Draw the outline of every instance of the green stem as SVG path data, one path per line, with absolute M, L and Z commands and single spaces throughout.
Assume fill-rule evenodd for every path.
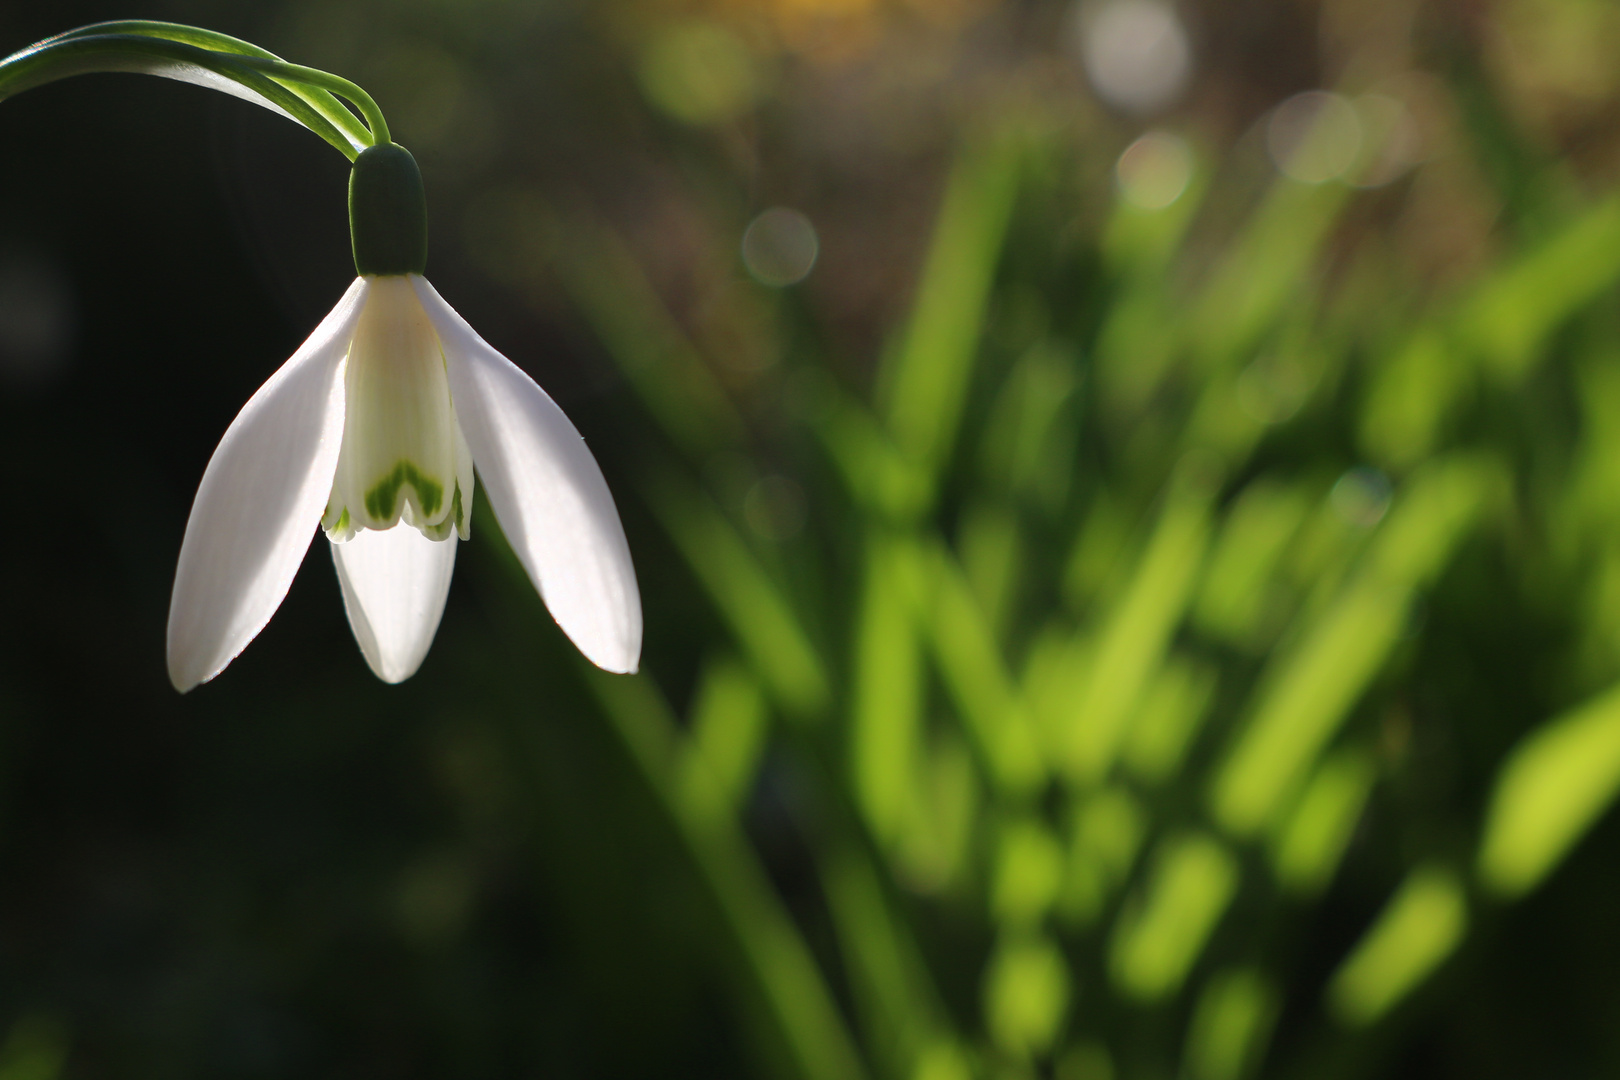
M 243 57 L 240 63 L 263 72 L 280 82 L 293 82 L 312 87 L 348 100 L 359 108 L 369 128 L 369 144 L 384 145 L 391 141 L 388 125 L 379 107 L 366 91 L 351 81 L 330 73 L 278 60 L 271 60 L 255 57 Z
M 280 57 L 252 43 L 213 31 L 177 23 L 147 20 L 120 20 L 92 24 L 62 33 L 39 44 L 46 45 L 72 38 L 112 35 L 133 35 L 172 41 L 234 56 L 283 61 Z M 294 82 L 287 88 L 302 98 L 347 136 L 356 149 L 371 143 L 370 133 L 355 115 L 327 90 Z
M 369 94 L 347 79 L 311 68 L 290 64 L 255 45 L 230 36 L 179 24 L 142 20 L 124 20 L 81 27 L 42 41 L 0 61 L 0 100 L 30 88 L 73 75 L 105 71 L 128 71 L 154 74 L 207 85 L 233 92 L 198 74 L 205 71 L 237 85 L 264 104 L 279 109 L 329 142 L 352 161 L 365 146 L 391 142 L 384 115 Z M 354 102 L 367 122 L 363 124 L 339 98 Z

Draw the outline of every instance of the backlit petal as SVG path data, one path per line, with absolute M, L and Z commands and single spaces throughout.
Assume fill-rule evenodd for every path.
M 482 340 L 423 278 L 410 278 L 443 344 L 454 407 L 486 495 L 500 525 L 558 624 L 588 659 L 608 671 L 631 672 L 638 667 L 642 630 L 642 614 L 635 576 L 622 526 L 602 472 L 575 428 L 551 398 L 524 373 Z
M 416 672 L 430 648 L 442 615 L 452 576 L 458 539 L 428 540 L 416 528 L 400 525 L 388 530 L 364 530 L 347 542 L 330 544 L 351 628 L 372 671 L 387 683 L 399 683 Z
M 254 395 L 231 424 L 209 462 L 195 498 L 182 543 L 171 601 L 167 640 L 169 674 L 181 693 L 215 676 L 258 634 L 282 601 L 303 558 L 329 496 L 341 441 L 344 414 L 342 364 L 367 289 L 358 278 L 306 342 Z
M 333 495 L 357 527 L 385 531 L 404 518 L 423 530 L 439 524 L 452 514 L 457 479 L 456 456 L 459 443 L 438 335 L 404 276 L 369 277 L 369 292 L 354 332 L 345 372 L 345 424 Z

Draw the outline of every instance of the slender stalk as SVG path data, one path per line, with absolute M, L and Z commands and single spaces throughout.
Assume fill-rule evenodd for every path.
M 149 20 L 118 20 L 93 24 L 69 30 L 38 44 L 46 45 L 73 38 L 113 35 L 134 35 L 178 42 L 219 53 L 284 62 L 281 57 L 252 43 L 222 33 L 178 23 Z M 326 89 L 295 81 L 288 88 L 305 100 L 348 137 L 355 147 L 367 146 L 372 140 L 370 133 L 354 114 Z
M 367 92 L 356 84 L 339 76 L 312 68 L 256 57 L 242 57 L 240 63 L 263 72 L 280 82 L 293 82 L 319 89 L 348 100 L 359 108 L 368 125 L 371 144 L 388 144 L 391 140 L 388 126 L 380 109 Z
M 288 63 L 256 46 L 225 35 L 178 24 L 139 20 L 99 23 L 57 35 L 0 60 L 0 100 L 27 89 L 73 75 L 107 71 L 132 71 L 196 82 L 237 94 L 202 72 L 241 87 L 245 94 L 282 112 L 309 128 L 353 160 L 362 147 L 391 141 L 388 125 L 374 99 L 357 84 L 325 71 Z M 352 102 L 364 118 L 364 125 L 339 98 Z

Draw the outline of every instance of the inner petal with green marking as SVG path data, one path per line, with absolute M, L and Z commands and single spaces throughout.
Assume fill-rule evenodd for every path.
M 387 530 L 402 521 L 434 539 L 447 539 L 453 531 L 467 538 L 473 491 L 472 461 L 455 416 L 439 340 L 405 275 L 373 277 L 346 361 L 345 382 L 346 407 L 343 440 L 331 497 L 322 523 L 331 538 L 341 542 L 363 529 Z

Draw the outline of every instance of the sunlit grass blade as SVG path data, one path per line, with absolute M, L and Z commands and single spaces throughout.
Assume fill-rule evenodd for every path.
M 965 727 L 982 754 L 989 776 L 1005 794 L 1030 794 L 1047 773 L 1031 715 L 1007 671 L 996 641 L 959 566 L 942 545 L 914 549 L 928 601 L 919 612 L 936 655 L 939 674 L 957 706 Z
M 1132 714 L 1147 681 L 1161 663 L 1173 633 L 1182 618 L 1201 565 L 1207 540 L 1209 487 L 1199 477 L 1183 476 L 1172 484 L 1151 537 L 1122 597 L 1106 618 L 1094 652 L 1092 678 L 1088 680 L 1072 727 L 1065 766 L 1070 775 L 1084 782 L 1095 782 L 1112 766 Z
M 1059 911 L 1072 922 L 1087 926 L 1096 920 L 1115 893 L 1124 885 L 1134 866 L 1150 824 L 1149 815 L 1129 792 L 1120 787 L 1107 787 L 1081 796 L 1072 812 L 1070 842 L 1065 879 L 1059 898 Z
M 1620 787 L 1620 689 L 1612 689 L 1588 703 L 1537 728 L 1512 751 L 1500 767 L 1485 822 L 1478 861 L 1479 878 L 1493 891 L 1504 896 L 1518 896 L 1535 887 L 1549 874 L 1612 803 Z
M 642 402 L 671 440 L 695 463 L 703 463 L 714 450 L 739 443 L 745 426 L 722 386 L 675 320 L 622 239 L 605 226 L 564 225 L 547 215 L 539 225 L 546 249 L 533 254 L 550 256 L 573 298 Z
M 1177 136 L 1157 135 L 1171 151 L 1160 164 L 1162 173 L 1171 174 L 1184 167 L 1181 189 L 1161 205 L 1143 206 L 1124 193 L 1128 181 L 1115 184 L 1118 197 L 1102 231 L 1100 249 L 1110 269 L 1129 279 L 1132 287 L 1164 295 L 1164 272 L 1181 245 L 1188 227 L 1200 209 L 1209 186 L 1210 172 L 1197 158 L 1196 151 Z M 1166 190 L 1158 192 L 1160 204 L 1164 195 L 1174 192 L 1175 175 L 1162 175 L 1144 179 Z M 1178 146 L 1185 152 L 1185 161 L 1174 161 L 1174 148 Z
M 1138 512 L 1106 488 L 1094 495 L 1081 522 L 1074 545 L 1063 571 L 1063 595 L 1070 609 L 1088 623 L 1096 617 L 1091 605 L 1113 600 L 1119 582 L 1125 579 L 1139 523 Z
M 1273 658 L 1256 697 L 1248 724 L 1241 730 L 1230 755 L 1218 771 L 1210 796 L 1215 819 L 1235 835 L 1250 835 L 1274 816 L 1348 715 L 1404 631 L 1411 594 L 1442 567 L 1458 538 L 1482 510 L 1496 473 L 1482 461 L 1462 457 L 1432 462 L 1407 483 L 1365 556 L 1360 571 L 1333 604 L 1303 627 L 1293 648 Z
M 735 813 L 746 797 L 763 751 L 769 716 L 763 692 L 753 674 L 729 656 L 711 660 L 705 667 L 697 689 L 680 771 L 679 791 L 689 811 L 699 819 L 718 819 Z
M 825 667 L 788 601 L 740 535 L 705 495 L 670 470 L 665 470 L 651 490 L 651 502 L 678 547 L 736 637 L 738 646 L 747 656 L 786 715 L 797 720 L 820 717 L 829 703 L 830 692 Z
M 994 636 L 1001 638 L 1012 614 L 1012 608 L 1024 567 L 1024 544 L 1017 516 L 1005 505 L 979 503 L 964 510 L 960 518 L 956 545 L 964 573 Z
M 1171 658 L 1162 666 L 1143 694 L 1122 752 L 1123 763 L 1133 775 L 1148 784 L 1162 784 L 1174 776 L 1198 731 L 1214 696 L 1217 678 L 1215 669 L 1210 666 Z
M 1062 622 L 1054 621 L 1036 633 L 1026 652 L 1022 689 L 1036 726 L 1036 731 L 1049 758 L 1060 761 L 1068 750 L 1074 723 L 1091 671 L 1093 642 Z
M 1281 178 L 1216 267 L 1196 303 L 1185 339 L 1195 356 L 1206 366 L 1222 366 L 1244 355 L 1280 317 L 1312 278 L 1312 269 L 1321 246 L 1344 203 L 1349 188 L 1335 184 L 1307 185 Z
M 1486 456 L 1461 453 L 1431 460 L 1413 474 L 1397 494 L 1389 512 L 1367 552 L 1367 569 L 1388 582 L 1416 587 L 1425 585 L 1443 570 L 1458 542 L 1504 489 L 1506 480 L 1498 462 Z
M 1201 834 L 1185 834 L 1166 839 L 1155 854 L 1150 874 L 1135 896 L 1127 900 L 1115 924 L 1109 941 L 1109 965 L 1113 982 L 1126 997 L 1145 1002 L 1159 1001 L 1177 992 L 1232 899 L 1240 880 L 1237 862 L 1216 840 Z
M 1386 465 L 1401 468 L 1410 467 L 1433 449 L 1475 373 L 1471 361 L 1436 324 L 1425 324 L 1369 374 L 1370 383 L 1359 421 L 1360 444 L 1372 459 Z
M 1070 486 L 1078 430 L 1079 366 L 1072 351 L 1042 340 L 1019 359 L 991 405 L 981 444 L 980 461 L 984 483 L 992 495 L 1013 495 L 1037 510 L 1049 512 L 1060 506 Z
M 1293 810 L 1280 829 L 1272 846 L 1273 868 L 1282 887 L 1301 895 L 1318 892 L 1328 884 L 1350 841 L 1376 777 L 1374 763 L 1366 753 L 1348 749 L 1328 756 L 1305 788 Z
M 1262 1057 L 1279 1007 L 1278 992 L 1269 979 L 1251 968 L 1218 971 L 1206 982 L 1191 1021 L 1183 1058 L 1182 1076 L 1189 1080 L 1240 1080 L 1254 1071 Z
M 1407 616 L 1408 592 L 1382 583 L 1362 581 L 1354 586 L 1313 626 L 1298 648 L 1279 661 L 1234 752 L 1220 770 L 1211 796 L 1215 818 L 1232 833 L 1245 836 L 1260 828 L 1290 793 L 1319 751 L 1338 729 L 1399 636 Z
M 923 681 L 922 661 L 916 611 L 923 583 L 906 580 L 917 570 L 916 559 L 905 559 L 891 539 L 877 532 L 868 539 L 862 596 L 858 610 L 852 664 L 850 747 L 854 796 L 874 836 L 886 846 L 896 844 L 921 793 L 917 790 Z
M 1053 1044 L 1069 1004 L 1072 983 L 1066 961 L 1054 942 L 1043 936 L 1015 933 L 1002 935 L 985 973 L 983 993 L 986 1027 L 999 1049 L 1018 1060 L 1045 1054 Z
M 1313 501 L 1304 488 L 1261 479 L 1248 485 L 1236 499 L 1222 524 L 1191 614 L 1196 625 L 1211 636 L 1249 649 L 1263 644 L 1274 625 L 1283 596 L 1275 575 L 1286 550 L 1304 523 Z
M 1576 371 L 1576 388 L 1581 404 L 1581 440 L 1571 477 L 1557 508 L 1560 519 L 1550 522 L 1548 528 L 1554 551 L 1561 559 L 1575 560 L 1595 541 L 1606 542 L 1620 534 L 1620 364 L 1611 348 L 1598 348 L 1585 356 Z
M 1174 302 L 1161 291 L 1144 289 L 1127 293 L 1111 306 L 1099 331 L 1094 350 L 1099 397 L 1112 415 L 1134 416 L 1150 399 L 1170 371 L 1182 345 L 1180 325 L 1175 317 Z
M 969 869 L 983 800 L 981 784 L 973 755 L 964 738 L 954 729 L 944 728 L 929 739 L 921 756 L 913 798 L 908 802 L 903 832 L 894 857 L 894 874 L 910 891 L 922 894 L 947 892 L 960 883 Z
M 846 849 L 830 861 L 825 877 L 829 903 L 845 967 L 849 973 L 870 1045 L 879 1061 L 886 1062 L 888 1075 L 912 1076 L 936 1059 L 948 1057 L 959 1041 L 940 1002 L 931 977 L 902 916 L 892 908 L 873 866 L 853 849 Z
M 690 806 L 680 795 L 674 770 L 677 723 L 667 702 L 649 676 L 619 677 L 581 663 L 582 675 L 627 748 L 641 773 L 669 812 L 701 878 L 735 940 L 746 985 L 746 999 L 760 1002 L 776 1037 L 802 1080 L 845 1080 L 866 1075 L 861 1058 L 815 960 L 774 890 L 738 825 Z
M 1004 824 L 998 841 L 990 883 L 990 908 L 998 922 L 1012 927 L 1033 927 L 1038 925 L 1057 899 L 1065 877 L 1065 853 L 1058 840 L 1044 824 L 1033 817 L 1022 817 Z
M 1534 362 L 1543 343 L 1561 323 L 1620 278 L 1620 197 L 1614 197 L 1592 207 L 1544 244 L 1484 282 L 1458 316 L 1457 331 L 1460 341 L 1485 359 L 1493 372 L 1510 381 L 1522 376 Z
M 855 500 L 880 518 L 898 522 L 910 521 L 922 512 L 932 498 L 933 478 L 903 454 L 873 415 L 826 380 L 812 387 L 809 424 Z
M 1017 188 L 1020 161 L 1025 152 L 1020 135 L 1010 129 L 967 139 L 952 168 L 908 322 L 885 360 L 878 385 L 882 415 L 901 449 L 931 475 L 940 468 L 954 443 L 1000 253 Z
M 1345 1026 L 1362 1027 L 1378 1020 L 1422 983 L 1453 951 L 1465 935 L 1469 919 L 1466 896 L 1456 876 L 1444 868 L 1425 866 L 1414 869 L 1332 978 L 1326 995 L 1331 1013 Z
M 1345 351 L 1341 340 L 1325 335 L 1320 328 L 1321 286 L 1312 280 L 1298 284 L 1287 310 L 1279 315 L 1276 326 L 1259 341 L 1254 354 L 1244 353 L 1246 362 L 1223 366 L 1201 384 L 1190 418 L 1182 426 L 1181 445 L 1187 449 L 1211 452 L 1234 464 L 1246 461 L 1269 430 L 1290 420 L 1311 404 L 1312 391 L 1344 363 Z

